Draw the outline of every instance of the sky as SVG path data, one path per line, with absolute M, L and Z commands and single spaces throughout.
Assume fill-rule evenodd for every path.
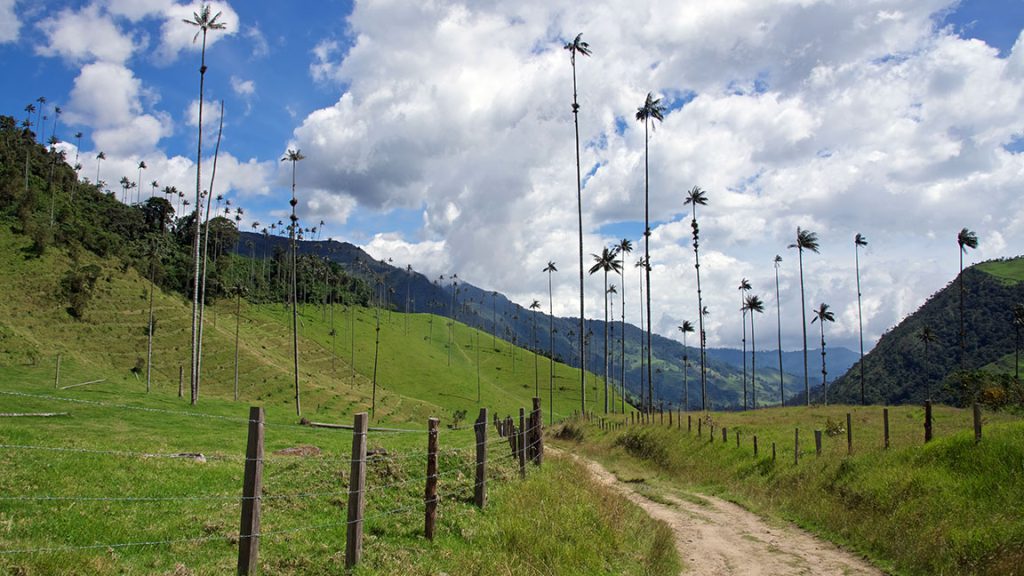
M 497 290 L 524 305 L 547 296 L 546 263 L 554 261 L 554 312 L 578 316 L 577 207 L 571 64 L 564 44 L 581 32 L 593 55 L 577 59 L 585 267 L 603 247 L 629 238 L 635 250 L 625 258 L 624 277 L 610 277 L 626 301 L 626 321 L 638 324 L 644 202 L 644 126 L 633 118 L 649 92 L 662 99 L 667 111 L 648 133 L 654 331 L 677 340 L 682 321 L 697 322 L 696 284 L 686 191 L 700 185 L 710 201 L 699 209 L 701 273 L 709 346 L 740 347 L 740 280 L 746 277 L 767 308 L 756 320 L 760 348 L 775 347 L 776 304 L 781 308 L 783 349 L 801 347 L 800 274 L 794 243 L 797 227 L 817 232 L 821 252 L 803 254 L 807 310 L 827 302 L 837 319 L 826 327 L 828 345 L 859 346 L 854 236 L 861 232 L 869 242 L 859 253 L 864 334 L 866 348 L 958 274 L 957 232 L 965 226 L 978 234 L 980 247 L 965 254 L 965 263 L 1024 254 L 1024 40 L 1024 0 L 767 0 L 423 1 L 387 0 L 286 4 L 252 0 L 210 3 L 225 28 L 207 35 L 203 178 L 208 180 L 222 101 L 226 112 L 214 191 L 244 210 L 242 230 L 288 220 L 292 164 L 280 160 L 290 148 L 306 156 L 294 166 L 302 226 L 318 227 L 321 237 L 356 243 L 374 256 L 434 277 L 455 275 L 486 290 Z M 194 201 L 200 50 L 195 28 L 183 23 L 200 5 L 169 0 L 0 1 L 0 71 L 7 80 L 0 96 L 0 112 L 23 120 L 25 106 L 45 96 L 43 137 L 56 133 L 71 163 L 78 155 L 83 177 L 115 184 L 123 175 L 136 182 L 143 160 L 142 191 L 174 185 Z M 601 276 L 587 277 L 587 316 L 604 318 Z M 774 256 L 782 256 L 776 299 Z

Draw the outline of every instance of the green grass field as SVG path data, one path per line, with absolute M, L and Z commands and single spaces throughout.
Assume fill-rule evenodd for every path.
M 883 449 L 882 407 L 822 407 L 771 409 L 742 413 L 710 413 L 698 438 L 698 413 L 691 414 L 692 429 L 688 434 L 686 415 L 672 427 L 656 424 L 605 431 L 591 423 L 582 425 L 584 440 L 567 446 L 599 460 L 624 479 L 642 480 L 653 499 L 660 493 L 701 492 L 725 497 L 763 515 L 790 520 L 869 558 L 886 571 L 899 574 L 1013 574 L 1024 562 L 1024 524 L 1018 511 L 1024 509 L 1024 424 L 1018 416 L 985 412 L 983 442 L 974 444 L 970 411 L 938 406 L 933 413 L 935 440 L 925 446 L 922 407 L 890 407 L 890 450 Z M 823 434 L 822 456 L 816 456 L 813 430 L 828 430 L 830 420 L 835 435 Z M 846 413 L 851 413 L 854 451 L 847 456 Z M 794 431 L 799 427 L 801 462 L 794 464 Z M 753 436 L 758 435 L 759 457 L 753 455 Z M 728 440 L 722 443 L 721 427 L 728 428 Z M 772 460 L 772 443 L 778 456 Z
M 977 268 L 989 274 L 998 278 L 1008 284 L 1015 284 L 1024 281 L 1024 258 L 1015 258 L 1006 260 L 986 262 L 978 264 Z

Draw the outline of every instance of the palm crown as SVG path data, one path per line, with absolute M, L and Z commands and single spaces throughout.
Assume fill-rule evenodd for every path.
M 205 34 L 206 31 L 226 28 L 226 23 L 216 21 L 223 14 L 219 12 L 211 16 L 211 7 L 207 4 L 203 4 L 198 12 L 193 12 L 193 19 L 183 19 L 184 23 L 195 26 L 199 28 L 193 39 L 193 43 L 197 40 L 200 34 Z
M 804 230 L 798 227 L 796 242 L 787 246 L 790 248 L 796 248 L 802 252 L 804 249 L 819 253 L 819 248 L 818 239 L 816 233 L 806 230 Z
M 683 324 L 678 327 L 679 331 L 683 333 L 694 333 L 695 329 L 692 323 L 688 320 L 684 320 Z
M 975 233 L 967 228 L 963 228 L 958 234 L 957 239 L 958 244 L 963 252 L 966 253 L 967 249 L 976 249 L 978 245 L 978 239 Z
M 764 313 L 764 302 L 756 295 L 747 296 L 744 302 L 743 309 L 747 311 L 760 313 Z
M 654 98 L 653 93 L 648 93 L 644 105 L 638 108 L 635 117 L 636 121 L 645 122 L 652 119 L 662 121 L 665 108 L 661 103 L 661 98 Z
M 600 271 L 621 273 L 622 260 L 617 259 L 618 252 L 615 248 L 604 247 L 601 254 L 592 254 L 595 264 L 589 269 L 589 273 L 593 274 Z
M 589 47 L 589 44 L 581 39 L 583 33 L 579 33 L 572 42 L 568 42 L 564 45 L 564 49 L 569 51 L 572 62 L 574 63 L 576 54 L 587 56 L 591 55 L 591 51 Z
M 821 303 L 818 309 L 814 311 L 814 318 L 812 318 L 812 323 L 819 321 L 823 323 L 826 322 L 835 322 L 834 314 L 829 309 L 829 304 Z

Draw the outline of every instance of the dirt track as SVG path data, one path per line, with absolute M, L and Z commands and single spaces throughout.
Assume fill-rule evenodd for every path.
M 703 576 L 749 575 L 754 576 L 803 575 L 878 575 L 884 574 L 863 560 L 791 525 L 771 524 L 754 514 L 732 503 L 707 495 L 693 495 L 693 502 L 669 496 L 664 497 L 667 505 L 647 499 L 622 482 L 597 462 L 571 455 L 587 467 L 600 482 L 620 492 L 656 519 L 665 522 L 675 533 L 677 550 L 685 564 L 683 574 L 697 574 Z

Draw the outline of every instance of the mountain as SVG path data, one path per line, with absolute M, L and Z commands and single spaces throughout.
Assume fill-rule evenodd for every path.
M 953 403 L 959 401 L 958 396 L 949 384 L 960 365 L 959 315 L 960 286 L 958 278 L 928 299 L 918 310 L 882 336 L 875 348 L 864 357 L 865 397 L 868 403 L 902 404 L 922 402 L 930 396 L 936 400 Z M 966 352 L 965 365 L 968 370 L 986 369 L 1000 371 L 1012 370 L 1015 336 L 1012 320 L 1012 307 L 1024 302 L 1024 257 L 991 261 L 971 266 L 963 271 L 965 314 Z M 830 398 L 850 403 L 860 403 L 859 364 L 855 363 L 848 372 L 833 383 Z M 926 348 L 918 336 L 927 325 L 937 339 Z
M 386 308 L 415 313 L 431 313 L 458 320 L 492 335 L 492 346 L 500 347 L 499 338 L 551 358 L 548 334 L 549 318 L 545 313 L 532 311 L 496 292 L 482 289 L 456 277 L 428 278 L 415 270 L 398 268 L 384 261 L 376 260 L 360 248 L 349 243 L 330 240 L 304 240 L 297 243 L 298 253 L 327 259 L 344 267 L 348 273 L 378 287 L 378 293 L 387 295 Z M 708 401 L 717 409 L 736 409 L 743 405 L 742 353 L 738 350 L 708 349 Z M 654 363 L 654 395 L 656 402 L 664 402 L 666 407 L 681 408 L 685 403 L 682 343 L 655 334 L 652 339 Z M 625 375 L 627 397 L 638 405 L 641 394 L 641 382 L 646 383 L 646 369 L 641 373 L 640 342 L 644 331 L 631 324 L 625 324 Z M 555 317 L 552 322 L 554 332 L 553 358 L 575 367 L 580 367 L 577 341 L 578 319 L 573 317 Z M 777 352 L 757 352 L 757 405 L 777 405 L 779 396 Z M 290 239 L 282 236 L 241 232 L 237 250 L 239 254 L 260 256 L 286 253 Z M 587 369 L 602 374 L 604 321 L 587 319 L 586 326 L 592 343 L 588 348 Z M 786 352 L 783 357 L 785 386 L 787 398 L 802 392 L 802 366 L 802 352 Z M 622 372 L 621 323 L 609 324 L 611 359 L 611 385 L 620 386 Z M 691 365 L 687 377 L 690 408 L 700 408 L 699 351 L 689 345 L 687 355 Z M 829 350 L 835 373 L 845 370 L 852 362 L 850 350 Z M 820 381 L 811 370 L 812 385 Z

